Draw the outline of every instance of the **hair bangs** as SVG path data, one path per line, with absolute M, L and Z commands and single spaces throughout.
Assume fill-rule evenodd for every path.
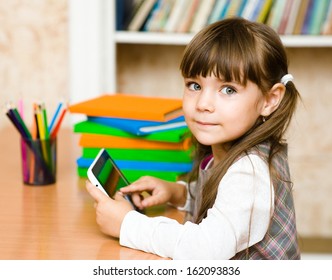
M 183 57 L 180 68 L 182 73 L 182 76 L 186 78 L 201 76 L 205 77 L 213 75 L 226 82 L 234 81 L 246 86 L 246 84 L 248 79 L 256 83 L 259 83 L 259 76 L 261 71 L 257 68 L 258 56 L 248 52 L 248 48 L 243 46 L 254 42 L 243 42 L 238 40 L 238 36 L 225 36 L 222 38 L 215 38 L 212 40 L 206 40 L 198 44 L 194 40 L 191 45 L 188 46 Z

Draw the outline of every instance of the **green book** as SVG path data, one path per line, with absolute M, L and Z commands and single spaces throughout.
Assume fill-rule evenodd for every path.
M 159 171 L 143 170 L 129 170 L 123 169 L 120 171 L 122 171 L 124 175 L 128 180 L 129 182 L 133 182 L 143 176 L 152 176 L 156 177 L 160 179 L 174 182 L 178 180 L 179 176 L 183 175 L 182 173 L 176 172 Z M 79 177 L 83 178 L 87 178 L 87 172 L 88 168 L 78 167 L 77 168 L 77 172 Z
M 107 148 L 108 153 L 116 160 L 131 160 L 154 161 L 173 162 L 184 163 L 188 163 L 192 162 L 192 149 L 186 150 L 150 150 L 146 149 L 142 150 L 138 149 L 125 149 Z M 95 158 L 99 152 L 100 148 L 82 148 L 82 156 L 85 158 Z
M 139 136 L 132 134 L 116 128 L 89 121 L 82 121 L 74 125 L 74 132 L 79 133 L 88 133 L 108 135 L 123 137 L 130 138 L 142 139 L 154 141 L 171 142 L 178 143 L 191 136 L 188 128 L 186 127 L 164 131 L 152 133 L 147 135 Z

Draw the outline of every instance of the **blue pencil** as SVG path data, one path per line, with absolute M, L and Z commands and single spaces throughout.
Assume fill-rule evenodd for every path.
M 48 128 L 48 131 L 51 132 L 55 123 L 56 120 L 59 114 L 61 108 L 63 104 L 61 101 L 58 105 L 56 110 L 53 116 L 50 124 Z

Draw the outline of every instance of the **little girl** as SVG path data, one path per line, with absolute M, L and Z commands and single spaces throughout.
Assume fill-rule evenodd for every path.
M 288 70 L 286 53 L 278 35 L 268 26 L 238 18 L 219 21 L 208 26 L 196 35 L 186 48 L 180 68 L 184 79 L 183 112 L 196 144 L 195 165 L 188 182 L 168 182 L 148 176 L 141 178 L 129 186 L 124 188 L 112 200 L 87 181 L 87 189 L 96 202 L 97 222 L 104 233 L 119 238 L 121 245 L 175 259 L 300 259 L 300 254 L 298 246 L 292 188 L 287 157 L 287 145 L 283 138 L 293 115 L 299 96 Z M 165 217 L 148 217 L 133 210 L 129 203 L 120 194 L 131 193 L 135 204 L 141 209 L 154 205 L 169 203 L 189 213 L 187 221 L 183 224 Z M 143 191 L 150 193 L 148 197 L 140 196 Z

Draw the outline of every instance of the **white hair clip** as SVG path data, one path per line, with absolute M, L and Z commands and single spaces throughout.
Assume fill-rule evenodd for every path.
M 294 78 L 293 77 L 291 74 L 287 74 L 285 75 L 281 78 L 280 82 L 286 86 L 286 85 L 289 81 L 293 81 Z

